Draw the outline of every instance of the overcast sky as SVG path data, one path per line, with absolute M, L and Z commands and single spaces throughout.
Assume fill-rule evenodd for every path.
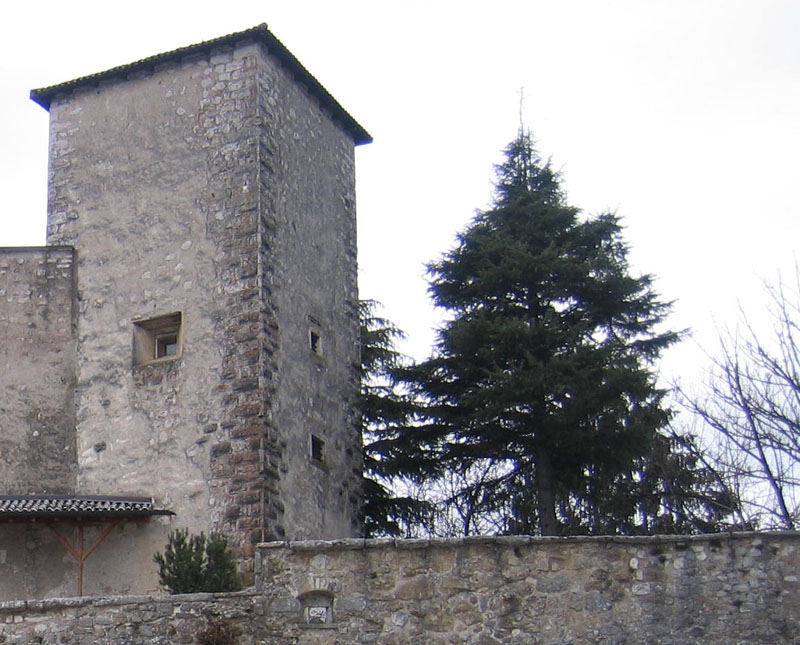
M 800 201 L 797 197 L 800 128 L 800 2 L 791 0 L 524 0 L 465 1 L 428 0 L 203 2 L 82 2 L 77 0 L 7 5 L 0 27 L 0 189 L 0 246 L 44 244 L 47 170 L 47 112 L 27 99 L 30 91 L 264 23 L 373 136 L 375 143 L 357 149 L 357 166 L 361 295 L 384 302 L 384 313 L 410 335 L 405 350 L 420 359 L 428 353 L 438 317 L 427 299 L 424 265 L 452 246 L 455 234 L 491 199 L 493 167 L 522 122 L 533 131 L 541 154 L 562 170 L 569 201 L 590 214 L 611 208 L 623 218 L 634 273 L 654 273 L 663 298 L 676 301 L 672 326 L 692 328 L 701 344 L 713 344 L 715 325 L 730 323 L 738 305 L 761 312 L 760 280 L 793 271 L 800 230 Z M 689 375 L 700 366 L 699 354 L 688 344 L 671 354 L 664 369 Z

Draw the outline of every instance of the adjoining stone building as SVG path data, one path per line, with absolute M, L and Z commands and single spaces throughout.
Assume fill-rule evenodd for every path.
M 360 535 L 361 474 L 360 438 L 353 410 L 359 358 L 357 311 L 354 146 L 371 141 L 368 134 L 265 27 L 261 26 L 31 93 L 50 114 L 47 247 L 0 249 L 0 389 L 0 599 L 74 596 L 80 568 L 84 593 L 141 593 L 157 589 L 153 553 L 163 548 L 171 528 L 225 532 L 239 554 L 244 572 L 252 571 L 253 544 L 270 540 L 350 537 Z

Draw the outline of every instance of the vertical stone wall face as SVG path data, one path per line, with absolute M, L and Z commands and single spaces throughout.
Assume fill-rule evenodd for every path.
M 10 248 L 0 249 L 0 428 L 0 495 L 36 494 L 68 494 L 74 492 L 76 480 L 76 444 L 73 396 L 75 385 L 75 317 L 74 250 L 70 247 Z M 0 598 L 17 598 L 74 592 L 74 586 L 67 589 L 63 576 L 51 574 L 62 569 L 63 550 L 45 529 L 12 524 L 0 524 Z
M 198 643 L 197 637 L 215 623 L 235 629 L 238 635 L 234 642 L 270 645 L 290 645 L 298 642 L 293 639 L 285 640 L 278 616 L 270 616 L 267 611 L 267 600 L 260 594 L 243 592 L 235 594 L 194 594 L 175 596 L 116 596 L 101 598 L 70 598 L 45 601 L 22 601 L 0 602 L 0 643 L 55 645 L 116 645 L 189 644 Z
M 240 316 L 259 312 L 255 298 L 238 297 L 250 286 L 237 270 L 239 252 L 249 233 L 240 225 L 247 216 L 235 208 L 243 187 L 256 182 L 254 157 L 238 150 L 248 106 L 242 105 L 232 124 L 212 95 L 223 71 L 209 58 L 181 62 L 59 99 L 51 103 L 51 173 L 48 220 L 48 245 L 69 242 L 78 248 L 78 360 L 77 383 L 78 491 L 89 494 L 153 495 L 158 505 L 177 512 L 173 526 L 184 526 L 197 533 L 219 527 L 226 499 L 210 483 L 230 454 L 230 433 L 237 429 L 237 410 L 249 396 L 232 390 L 229 364 L 237 339 L 234 334 Z M 154 552 L 163 549 L 171 525 L 155 520 L 143 532 L 114 532 L 86 563 L 86 593 L 156 590 Z M 183 348 L 178 359 L 133 366 L 133 321 L 180 311 L 183 317 Z M 219 153 L 226 143 L 227 158 Z
M 360 441 L 351 409 L 357 355 L 353 143 L 258 44 L 244 44 L 197 55 L 52 100 L 47 244 L 77 247 L 77 491 L 89 494 L 153 495 L 158 505 L 176 511 L 175 523 L 159 520 L 112 534 L 86 564 L 87 593 L 146 591 L 156 587 L 152 553 L 163 548 L 170 527 L 185 526 L 194 532 L 216 530 L 226 533 L 242 559 L 244 571 L 252 570 L 253 544 L 266 540 L 309 536 L 336 537 L 358 535 Z M 134 323 L 174 312 L 182 312 L 182 350 L 177 358 L 136 365 L 133 356 Z M 311 463 L 309 445 L 312 431 L 326 442 L 324 464 Z M 321 326 L 323 354 L 309 350 L 309 324 Z M 121 556 L 136 566 L 120 577 Z
M 582 539 L 482 538 L 451 540 L 301 542 L 259 546 L 257 588 L 235 594 L 77 598 L 0 603 L 0 643 L 141 645 L 152 643 L 195 643 L 208 625 L 219 625 L 237 631 L 236 643 L 271 645 L 563 645 L 569 643 L 585 645 L 772 645 L 798 643 L 800 588 L 796 560 L 800 543 L 798 533 L 709 536 L 694 538 L 592 538 Z
M 216 504 L 212 516 L 213 527 L 227 534 L 249 567 L 252 556 L 252 534 L 273 536 L 272 531 L 280 532 L 280 518 L 276 515 L 272 526 L 267 527 L 264 508 L 280 507 L 275 478 L 264 466 L 271 439 L 267 432 L 264 393 L 270 391 L 274 374 L 264 350 L 275 343 L 272 333 L 262 333 L 277 324 L 265 309 L 260 293 L 262 269 L 259 259 L 260 227 L 258 144 L 262 128 L 258 115 L 257 69 L 259 54 L 258 46 L 253 45 L 237 50 L 218 51 L 209 62 L 215 74 L 205 81 L 202 102 L 203 125 L 208 139 L 207 162 L 209 176 L 213 178 L 202 197 L 207 229 L 217 245 L 217 272 L 223 282 L 215 316 L 222 356 L 221 369 L 214 390 L 228 413 L 205 427 L 211 433 L 209 486 Z
M 281 500 L 287 539 L 350 537 L 361 533 L 361 472 L 360 435 L 353 405 L 358 383 L 359 348 L 358 344 L 354 161 L 353 140 L 267 55 L 259 61 L 259 115 L 264 127 L 259 149 L 263 237 L 261 249 L 264 270 L 263 297 L 273 317 L 279 321 L 275 354 L 267 352 L 276 380 L 269 407 L 270 430 L 276 438 Z M 312 436 L 323 442 L 321 462 L 311 459 Z M 315 349 L 311 345 L 311 333 L 317 337 Z M 275 331 L 266 328 L 263 335 L 270 337 Z
M 797 566 L 800 544 L 798 533 L 779 534 L 740 534 L 686 538 L 469 538 L 458 540 L 352 540 L 265 546 L 260 552 L 258 587 L 271 601 L 270 610 L 285 614 L 286 634 L 301 643 L 324 645 L 337 643 L 523 645 L 659 643 L 665 645 L 796 643 L 800 632 L 800 579 Z M 328 623 L 308 624 L 304 607 L 329 604 Z
M 74 387 L 75 341 L 75 293 L 73 275 L 74 252 L 71 247 L 24 249 L 0 248 L 0 393 L 0 494 L 64 494 L 74 491 L 76 473 L 75 462 L 76 446 L 72 398 Z

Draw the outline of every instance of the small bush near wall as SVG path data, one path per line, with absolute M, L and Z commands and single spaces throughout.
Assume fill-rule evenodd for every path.
M 187 529 L 178 529 L 170 533 L 168 543 L 164 553 L 158 553 L 153 557 L 159 568 L 159 580 L 161 585 L 173 594 L 204 592 L 219 592 L 238 591 L 242 586 L 233 556 L 228 547 L 226 538 L 219 534 L 211 534 L 208 539 L 203 532 L 199 535 L 189 534 Z
M 205 628 L 197 634 L 197 640 L 200 645 L 234 645 L 238 642 L 238 638 L 241 634 L 241 630 L 237 627 L 225 619 L 210 617 Z

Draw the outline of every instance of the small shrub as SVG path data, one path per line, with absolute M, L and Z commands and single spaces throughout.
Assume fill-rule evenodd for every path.
M 235 591 L 241 588 L 241 581 L 232 552 L 228 547 L 226 538 L 219 534 L 212 533 L 209 538 L 206 547 L 205 583 L 211 589 L 218 591 Z
M 172 594 L 202 592 L 215 592 L 236 591 L 241 588 L 241 582 L 233 556 L 228 547 L 226 538 L 219 534 L 212 533 L 208 539 L 203 532 L 199 535 L 189 534 L 187 529 L 177 529 L 169 534 L 168 542 L 164 553 L 156 553 L 153 560 L 158 564 L 160 584 Z
M 200 645 L 233 645 L 237 642 L 238 636 L 242 633 L 239 628 L 222 619 L 209 618 L 205 629 L 197 634 L 197 640 Z

